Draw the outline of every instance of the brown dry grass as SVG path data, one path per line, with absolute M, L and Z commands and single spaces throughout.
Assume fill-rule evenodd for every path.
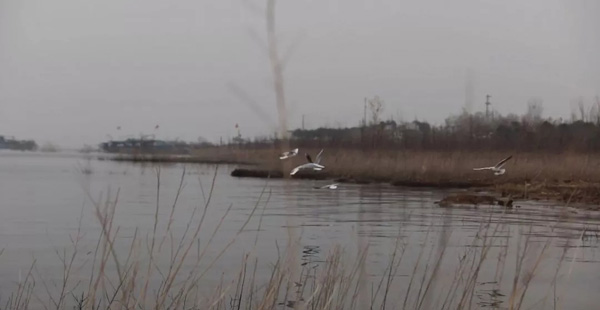
M 389 182 L 396 185 L 442 187 L 462 187 L 467 188 L 480 187 L 491 188 L 501 193 L 521 198 L 536 199 L 546 199 L 575 202 L 600 203 L 600 156 L 595 154 L 586 154 L 565 152 L 560 154 L 538 153 L 461 152 L 372 150 L 366 151 L 351 149 L 325 149 L 322 161 L 326 168 L 322 173 L 325 177 L 360 182 Z M 193 156 L 214 161 L 220 159 L 235 162 L 257 164 L 259 169 L 282 172 L 284 176 L 289 177 L 288 171 L 295 166 L 306 162 L 304 153 L 315 155 L 321 149 L 301 149 L 299 155 L 285 161 L 278 160 L 279 149 L 272 147 L 254 148 L 216 147 L 199 151 Z M 491 171 L 474 171 L 473 167 L 483 167 L 492 165 L 509 155 L 514 157 L 506 164 L 507 174 L 495 177 Z
M 505 183 L 541 181 L 552 182 L 600 182 L 600 156 L 591 154 L 564 153 L 560 154 L 526 153 L 470 152 L 399 151 L 390 151 L 384 150 L 366 151 L 347 149 L 326 149 L 323 154 L 322 162 L 326 167 L 327 174 L 338 177 L 364 179 L 376 181 L 392 181 L 396 180 L 438 182 L 449 180 L 499 184 Z M 255 163 L 270 169 L 280 168 L 282 162 L 278 158 L 279 151 L 275 148 L 247 149 L 222 147 L 196 151 L 194 157 L 214 160 L 221 159 L 233 161 Z M 473 171 L 473 168 L 493 165 L 508 155 L 514 156 L 506 165 L 507 174 L 495 177 L 488 171 Z M 304 153 L 315 155 L 320 149 L 303 149 L 299 155 L 289 160 L 295 165 L 305 163 Z

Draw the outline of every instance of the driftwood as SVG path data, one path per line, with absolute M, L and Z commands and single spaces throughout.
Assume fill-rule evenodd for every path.
M 503 206 L 507 208 L 512 208 L 513 204 L 513 200 L 510 198 L 498 198 L 494 196 L 490 195 L 484 195 L 468 194 L 456 194 L 448 196 L 441 200 L 435 203 L 443 207 L 450 207 L 454 205 L 471 205 L 475 206 L 482 205 L 494 205 Z

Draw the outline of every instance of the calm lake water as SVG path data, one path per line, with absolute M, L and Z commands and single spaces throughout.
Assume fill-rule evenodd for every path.
M 595 309 L 600 302 L 600 252 L 598 246 L 600 214 L 589 211 L 580 211 L 546 202 L 516 202 L 521 207 L 507 210 L 498 207 L 462 208 L 441 208 L 433 203 L 449 192 L 437 190 L 400 188 L 384 185 L 365 185 L 343 184 L 336 190 L 314 189 L 328 181 L 241 179 L 228 176 L 234 166 L 219 166 L 209 208 L 199 239 L 203 246 L 227 211 L 231 207 L 209 248 L 206 262 L 217 259 L 206 276 L 206 293 L 210 294 L 223 275 L 237 277 L 244 254 L 250 252 L 258 259 L 258 277 L 267 280 L 272 264 L 286 245 L 291 234 L 299 239 L 298 262 L 322 263 L 331 249 L 338 245 L 353 260 L 358 250 L 368 248 L 365 268 L 370 280 L 376 284 L 386 270 L 397 242 L 406 249 L 392 286 L 394 291 L 389 308 L 400 307 L 413 270 L 425 268 L 430 257 L 445 248 L 444 258 L 434 290 L 444 291 L 446 284 L 452 282 L 460 257 L 476 245 L 472 242 L 485 223 L 492 223 L 497 230 L 489 237 L 493 244 L 478 278 L 473 304 L 479 307 L 506 308 L 518 255 L 528 239 L 527 255 L 523 263 L 524 273 L 534 270 L 523 308 L 543 309 L 555 307 L 569 309 Z M 119 230 L 116 245 L 118 253 L 126 256 L 134 233 L 145 237 L 152 233 L 157 202 L 157 166 L 97 160 L 78 154 L 52 154 L 0 152 L 0 197 L 1 201 L 0 234 L 0 300 L 5 300 L 24 277 L 35 259 L 35 276 L 50 283 L 61 280 L 63 266 L 60 257 L 66 248 L 68 255 L 72 250 L 71 239 L 81 227 L 74 281 L 85 281 L 91 266 L 90 260 L 101 230 L 92 200 L 102 200 L 119 194 L 113 223 Z M 176 205 L 172 226 L 174 238 L 183 234 L 195 208 L 202 208 L 209 193 L 216 165 L 186 165 L 184 185 Z M 184 168 L 183 164 L 160 165 L 159 218 L 158 233 L 164 233 Z M 504 270 L 499 280 L 495 268 L 503 251 Z M 556 295 L 551 285 L 558 266 Z M 43 301 L 45 291 L 38 280 L 36 286 Z M 219 257 L 220 251 L 232 241 L 232 245 Z M 429 306 L 434 309 L 440 306 L 433 301 Z M 74 284 L 72 292 L 82 292 Z M 248 219 L 244 231 L 238 231 Z

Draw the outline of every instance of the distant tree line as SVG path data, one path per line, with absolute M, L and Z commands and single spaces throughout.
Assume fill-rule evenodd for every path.
M 37 150 L 38 146 L 35 141 L 31 140 L 19 140 L 3 137 L 5 136 L 0 136 L 0 149 L 5 149 L 25 151 L 33 151 Z
M 420 121 L 398 123 L 394 121 L 383 121 L 378 124 L 359 127 L 343 128 L 320 128 L 312 130 L 305 130 L 297 129 L 291 132 L 291 138 L 297 145 L 318 147 L 323 146 L 329 146 L 359 148 L 379 148 L 421 150 L 509 150 L 532 151 L 548 151 L 557 152 L 570 150 L 583 152 L 600 151 L 600 123 L 580 120 L 566 122 L 562 120 L 544 119 L 533 119 L 526 116 L 519 117 L 515 115 L 502 116 L 497 114 L 493 118 L 486 118 L 483 113 L 470 114 L 464 113 L 459 115 L 447 118 L 444 125 L 436 126 Z
M 584 105 L 582 101 L 577 102 L 569 120 L 544 118 L 542 99 L 532 98 L 527 104 L 527 111 L 522 115 L 510 114 L 505 116 L 495 112 L 488 116 L 484 112 L 470 113 L 463 111 L 459 114 L 448 117 L 442 125 L 433 125 L 425 121 L 399 122 L 392 120 L 382 121 L 383 102 L 378 96 L 365 102 L 365 117 L 357 127 L 337 128 L 298 129 L 290 131 L 290 138 L 295 146 L 306 147 L 336 147 L 370 149 L 438 150 L 442 151 L 465 150 L 507 150 L 557 152 L 569 151 L 586 152 L 600 152 L 600 101 L 596 97 L 596 102 L 589 108 Z M 252 141 L 245 141 L 244 145 L 263 146 L 277 144 L 278 140 L 275 136 L 271 138 L 256 138 Z M 371 113 L 367 119 L 367 106 Z

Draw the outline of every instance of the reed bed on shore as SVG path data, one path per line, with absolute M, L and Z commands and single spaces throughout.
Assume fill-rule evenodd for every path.
M 305 175 L 299 173 L 294 177 L 327 178 L 359 183 L 382 182 L 399 186 L 422 187 L 483 189 L 494 191 L 501 195 L 524 199 L 551 200 L 567 203 L 581 203 L 578 207 L 600 209 L 600 155 L 592 153 L 550 153 L 528 152 L 524 153 L 457 151 L 423 151 L 361 150 L 355 149 L 325 148 L 322 162 L 326 167 L 322 172 Z M 223 156 L 229 160 L 255 164 L 246 171 L 239 171 L 234 176 L 251 176 L 290 177 L 289 172 L 293 167 L 306 162 L 304 154 L 317 154 L 320 148 L 301 149 L 299 155 L 284 161 L 278 159 L 280 150 L 274 147 L 245 148 L 235 147 L 223 147 L 198 151 L 195 155 L 207 158 L 214 156 Z M 507 174 L 495 177 L 491 171 L 474 171 L 473 168 L 491 166 L 509 155 L 514 157 L 506 164 Z
M 424 151 L 360 150 L 354 149 L 324 148 L 323 161 L 327 173 L 336 176 L 388 181 L 401 180 L 430 181 L 459 180 L 483 182 L 560 181 L 600 182 L 600 155 L 594 154 L 570 153 L 521 153 L 499 152 Z M 233 161 L 256 163 L 271 169 L 281 168 L 281 162 L 278 157 L 280 150 L 276 148 L 246 148 L 225 147 L 199 150 L 193 156 L 200 158 L 215 159 L 221 157 Z M 507 173 L 500 177 L 493 177 L 489 171 L 473 171 L 473 168 L 493 165 L 510 154 L 514 156 L 506 165 Z M 321 149 L 301 149 L 299 155 L 288 160 L 295 164 L 300 164 L 306 161 L 304 153 L 315 155 Z

